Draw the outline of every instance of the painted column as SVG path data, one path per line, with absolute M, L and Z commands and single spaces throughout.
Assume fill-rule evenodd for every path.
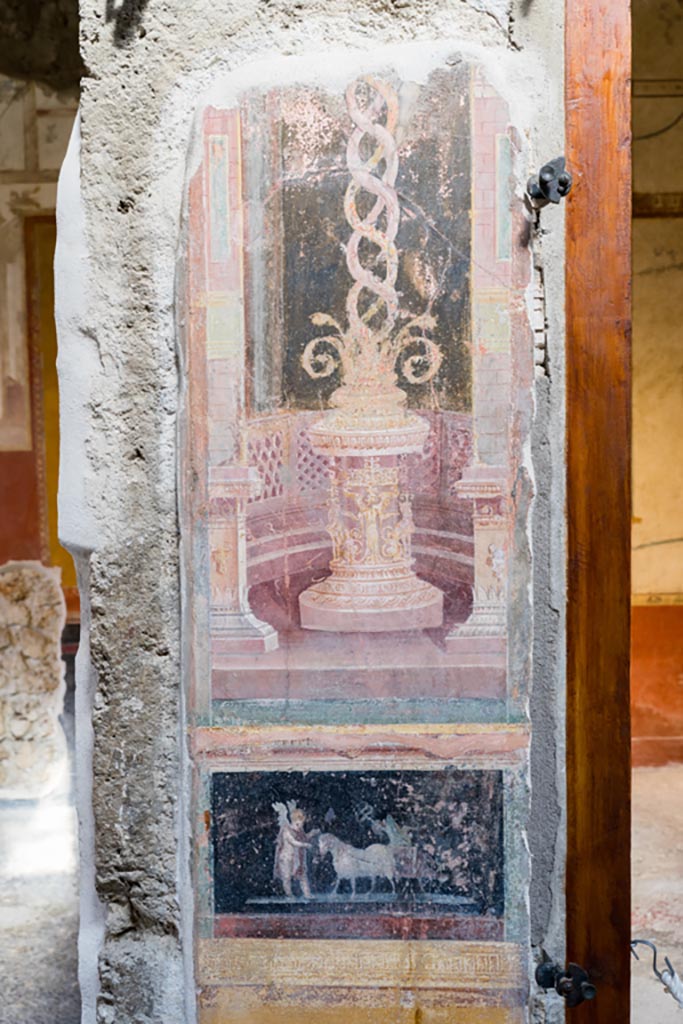
M 210 540 L 211 562 L 210 566 L 212 651 L 218 655 L 223 654 L 272 651 L 278 647 L 278 636 L 274 628 L 256 618 L 249 607 L 246 562 L 246 505 L 249 498 L 258 494 L 261 488 L 261 478 L 253 467 L 234 465 L 223 467 L 213 467 L 210 471 L 209 485 L 210 499 Z
M 512 229 L 510 205 L 511 141 L 508 132 L 509 116 L 506 103 L 474 72 L 472 110 L 473 249 L 478 257 L 472 268 L 473 369 L 473 461 L 455 487 L 459 496 L 473 500 L 474 556 L 473 610 L 466 622 L 456 625 L 445 638 L 448 651 L 491 653 L 492 657 L 505 653 L 507 626 L 507 597 L 509 460 L 512 387 L 510 297 L 512 282 Z
M 210 108 L 206 115 L 205 151 L 206 243 L 206 345 L 208 368 L 208 399 L 211 412 L 208 431 L 209 462 L 209 516 L 211 613 L 210 624 L 213 654 L 220 655 L 267 652 L 278 647 L 278 636 L 274 628 L 253 616 L 248 600 L 246 537 L 246 504 L 262 488 L 258 471 L 248 466 L 244 421 L 244 402 L 243 218 L 241 184 L 240 124 L 238 111 L 218 112 Z

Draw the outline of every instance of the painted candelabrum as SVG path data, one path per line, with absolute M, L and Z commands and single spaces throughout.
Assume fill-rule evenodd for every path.
M 415 574 L 410 543 L 414 528 L 410 495 L 402 486 L 401 456 L 422 452 L 429 428 L 427 419 L 407 410 L 407 394 L 398 383 L 420 384 L 431 380 L 439 370 L 443 354 L 426 333 L 435 326 L 435 319 L 427 314 L 410 319 L 400 308 L 396 290 L 399 256 L 395 242 L 401 213 L 395 185 L 399 163 L 395 135 L 399 100 L 391 85 L 368 76 L 353 82 L 346 91 L 347 109 L 354 127 L 347 144 L 347 162 L 350 178 L 343 205 L 351 233 L 346 249 L 346 263 L 353 282 L 346 299 L 346 330 L 330 314 L 314 313 L 312 323 L 330 330 L 310 340 L 300 359 L 310 378 L 326 378 L 338 370 L 342 384 L 331 396 L 329 410 L 308 429 L 313 450 L 328 457 L 331 465 L 328 528 L 332 541 L 331 575 L 305 590 L 298 599 L 303 628 L 336 631 L 381 631 L 441 626 L 443 618 L 443 592 Z

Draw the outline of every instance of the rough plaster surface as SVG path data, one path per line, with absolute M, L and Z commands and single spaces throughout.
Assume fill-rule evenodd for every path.
M 61 536 L 78 561 L 88 635 L 79 662 L 79 799 L 83 830 L 82 879 L 87 913 L 81 932 L 80 969 L 84 993 L 83 1022 L 189 1022 L 194 1016 L 186 785 L 181 727 L 180 598 L 175 477 L 179 375 L 174 300 L 186 154 L 196 99 L 218 76 L 268 53 L 305 53 L 331 45 L 367 49 L 376 43 L 437 39 L 483 47 L 520 51 L 518 99 L 533 127 L 529 140 L 534 164 L 561 150 L 562 58 L 562 2 L 543 0 L 368 0 L 362 4 L 328 0 L 244 0 L 219 7 L 204 0 L 189 5 L 176 2 L 122 4 L 117 18 L 108 21 L 102 0 L 81 0 L 82 51 L 85 64 L 80 125 L 80 193 L 78 185 L 78 135 L 74 139 L 60 187 L 60 248 L 57 259 L 57 305 L 63 402 Z M 559 359 L 563 269 L 561 260 L 545 272 L 549 343 Z M 558 634 L 551 635 L 534 671 L 562 684 L 557 666 Z M 538 724 L 554 746 L 557 710 L 551 686 L 543 719 Z M 561 251 L 561 218 L 548 216 L 547 246 L 554 259 Z M 561 432 L 559 393 L 553 384 L 545 433 Z M 549 505 L 557 519 L 563 505 L 559 473 L 548 482 Z M 545 920 L 559 914 L 558 894 L 543 893 Z M 540 828 L 548 795 L 541 788 L 532 813 Z M 561 802 L 558 777 L 552 775 L 550 799 Z M 552 599 L 547 581 L 539 599 L 546 604 Z M 541 1004 L 535 1019 L 548 1019 Z
M 62 710 L 64 691 L 64 665 L 61 659 L 60 639 L 66 616 L 59 570 L 47 568 L 37 562 L 12 562 L 0 567 L 0 799 L 30 799 L 40 797 L 54 787 L 66 765 L 66 745 L 64 733 L 58 719 Z

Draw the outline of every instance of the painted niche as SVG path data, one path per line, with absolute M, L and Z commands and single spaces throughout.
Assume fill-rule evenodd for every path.
M 390 699 L 404 720 L 458 720 L 464 701 L 508 702 L 507 644 L 513 519 L 512 485 L 522 457 L 518 423 L 521 363 L 512 340 L 518 335 L 529 352 L 523 297 L 526 260 L 514 259 L 511 204 L 513 141 L 506 104 L 469 63 L 459 61 L 414 81 L 393 69 L 352 75 L 344 83 L 246 87 L 224 108 L 211 104 L 201 115 L 201 167 L 190 185 L 189 349 L 192 482 L 188 502 L 196 533 L 192 570 L 205 563 L 210 651 L 203 656 L 200 705 L 211 705 L 215 722 L 263 721 L 278 702 L 285 702 L 292 720 L 358 720 L 358 701 Z

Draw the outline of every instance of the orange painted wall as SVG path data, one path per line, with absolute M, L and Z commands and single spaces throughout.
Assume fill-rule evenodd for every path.
M 654 765 L 674 761 L 683 761 L 683 604 L 677 605 L 643 606 L 636 605 L 632 608 L 631 675 L 632 739 L 633 765 Z
M 54 315 L 53 259 L 56 240 L 55 215 L 26 216 L 24 220 L 24 250 L 26 301 L 26 342 L 29 353 L 31 401 L 31 429 L 32 447 L 22 451 L 0 451 L 0 564 L 13 560 L 35 560 L 61 568 L 69 620 L 78 620 L 79 609 L 75 570 L 72 558 L 58 541 L 57 502 L 59 459 L 59 397 L 56 365 L 57 343 Z
M 74 563 L 70 555 L 59 543 L 57 501 L 59 477 L 59 393 L 56 363 L 57 357 L 57 340 L 54 316 L 54 287 L 53 264 L 56 241 L 56 222 L 53 216 L 28 217 L 25 225 L 29 336 L 35 364 L 33 387 L 35 391 L 34 434 L 34 446 L 42 445 L 42 469 L 45 507 L 44 511 L 49 563 L 62 569 L 62 585 L 66 593 L 68 607 L 71 612 L 71 593 L 77 586 Z

